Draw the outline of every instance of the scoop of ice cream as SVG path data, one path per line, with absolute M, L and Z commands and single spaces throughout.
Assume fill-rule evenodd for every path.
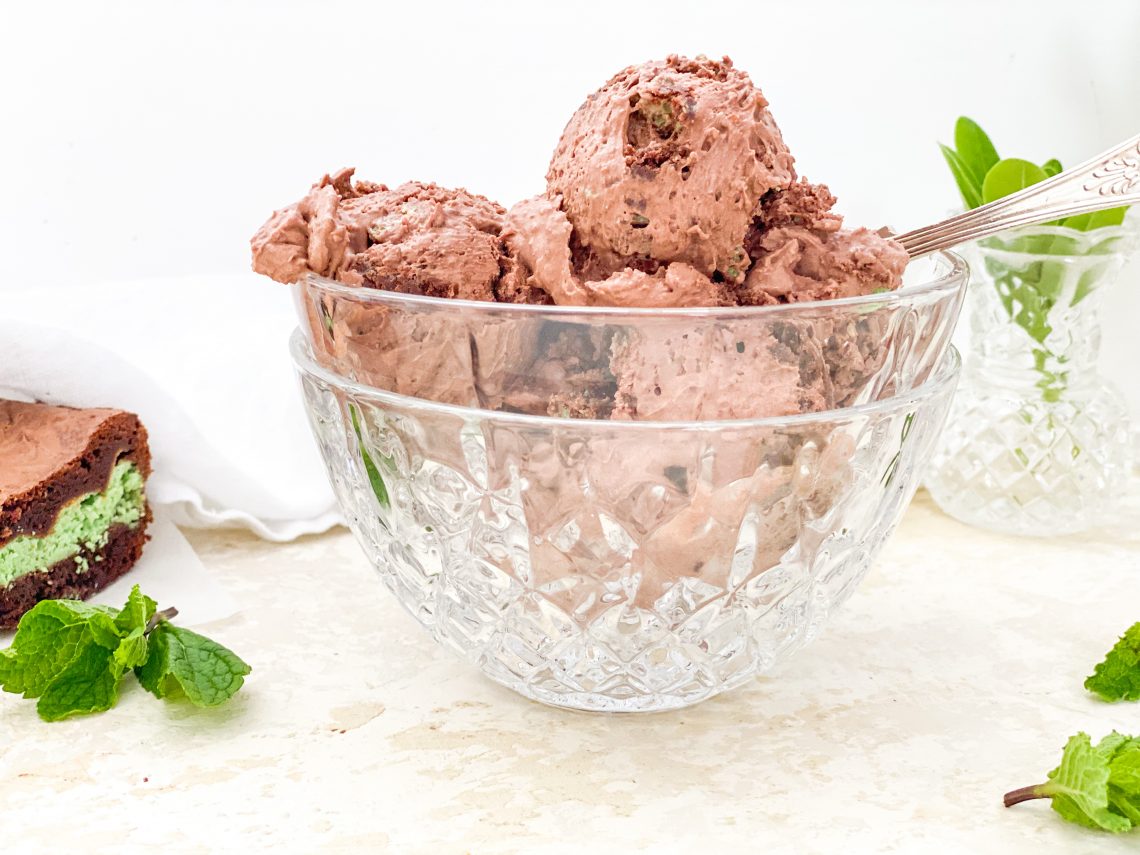
M 907 253 L 899 246 L 866 229 L 828 233 L 793 227 L 768 230 L 757 243 L 756 261 L 738 293 L 742 303 L 755 304 L 794 302 L 861 296 L 879 290 L 892 290 L 899 283 L 908 259 Z
M 498 203 L 463 190 L 412 181 L 391 190 L 384 185 L 352 180 L 353 169 L 344 169 L 319 181 L 301 201 L 274 213 L 251 240 L 254 270 L 282 282 L 293 283 L 309 271 L 350 284 L 436 297 L 507 302 L 549 302 L 545 293 L 526 287 L 524 276 L 500 237 L 506 212 Z
M 707 276 L 741 282 L 748 263 L 741 243 L 765 193 L 790 185 L 795 177 L 793 162 L 761 91 L 728 60 L 670 58 L 624 69 L 588 98 L 569 121 L 553 155 L 547 176 L 548 196 L 558 196 L 575 234 L 575 270 L 587 280 L 600 280 L 627 267 L 653 273 L 660 264 L 682 261 Z
M 252 239 L 254 270 L 286 283 L 298 282 L 311 272 L 350 285 L 435 297 L 504 302 L 549 302 L 547 295 L 528 286 L 523 272 L 501 237 L 506 211 L 494 202 L 463 190 L 412 181 L 391 190 L 382 185 L 352 181 L 352 170 L 347 169 L 320 180 L 300 202 L 276 212 Z M 306 288 L 302 302 L 315 352 L 338 371 L 379 388 L 447 403 L 499 408 L 512 362 L 534 351 L 531 329 L 473 319 L 461 312 L 428 308 L 394 310 L 390 304 Z
M 736 288 L 736 301 L 747 306 L 857 296 L 898 287 L 908 260 L 907 253 L 900 244 L 868 229 L 843 230 L 841 217 L 830 211 L 836 200 L 825 185 L 815 185 L 802 179 L 788 188 L 771 193 L 762 201 L 760 213 L 745 236 L 744 244 L 752 263 L 742 286 Z
M 384 185 L 352 181 L 353 169 L 348 168 L 323 177 L 299 202 L 274 212 L 251 239 L 253 270 L 281 282 L 294 283 L 308 272 L 337 278 L 352 256 L 366 247 L 369 218 L 369 200 L 385 198 L 388 190 Z
M 495 202 L 462 190 L 451 190 L 434 185 L 411 182 L 386 193 L 384 200 L 376 200 L 369 207 L 368 246 L 356 254 L 347 265 L 347 270 L 370 287 L 436 297 L 492 301 L 499 299 L 498 289 L 502 281 L 516 277 L 516 267 L 500 238 L 505 210 Z
M 510 210 L 504 235 L 523 268 L 527 285 L 546 292 L 556 304 L 654 308 L 767 304 L 848 296 L 898 287 L 907 256 L 900 246 L 868 230 L 844 231 L 828 187 L 797 180 L 794 164 L 760 90 L 728 60 L 670 58 L 627 68 L 590 96 L 569 121 L 551 160 L 546 195 L 520 203 Z
M 652 272 L 627 266 L 597 281 L 583 280 L 574 269 L 570 249 L 574 230 L 561 206 L 561 197 L 539 196 L 516 204 L 507 215 L 507 227 L 503 233 L 505 241 L 522 266 L 528 288 L 545 291 L 556 304 L 663 308 L 693 306 L 716 306 L 722 299 L 722 292 L 707 276 L 684 262 L 657 264 Z

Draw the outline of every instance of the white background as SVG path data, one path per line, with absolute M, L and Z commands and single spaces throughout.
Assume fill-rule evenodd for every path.
M 464 186 L 508 204 L 541 189 L 547 159 L 567 118 L 586 95 L 624 65 L 673 52 L 729 54 L 763 89 L 805 176 L 829 183 L 852 222 L 906 229 L 942 216 L 958 199 L 934 142 L 948 139 L 957 114 L 970 113 L 990 131 L 1002 153 L 1074 163 L 1140 130 L 1140 2 L 1053 2 L 889 0 L 719 3 L 477 3 L 197 2 L 4 3 L 0 18 L 5 45 L 0 53 L 0 245 L 7 270 L 0 288 L 237 271 L 248 267 L 248 237 L 272 210 L 295 199 L 326 170 L 354 164 L 362 177 L 393 184 L 413 177 Z M 1140 266 L 1134 265 L 1105 303 L 1105 365 L 1140 410 L 1140 384 L 1132 376 L 1140 357 Z

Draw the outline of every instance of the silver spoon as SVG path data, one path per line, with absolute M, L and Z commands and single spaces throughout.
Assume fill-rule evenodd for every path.
M 1081 164 L 1016 193 L 934 224 L 894 236 L 904 247 L 912 258 L 988 236 L 1007 229 L 1129 204 L 1140 203 L 1140 134 Z

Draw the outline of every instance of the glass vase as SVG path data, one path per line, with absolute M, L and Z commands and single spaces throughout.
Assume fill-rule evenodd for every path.
M 1033 226 L 1006 232 L 970 246 L 966 253 L 972 271 L 968 304 L 971 341 L 960 386 L 926 482 L 932 496 L 944 511 L 967 523 L 1004 532 L 1040 536 L 1073 533 L 1094 525 L 1120 496 L 1133 463 L 1127 408 L 1119 393 L 1098 372 L 1100 329 L 1097 312 L 1102 289 L 1114 280 L 1134 242 L 1132 227 L 1126 225 L 1081 231 L 1059 226 Z

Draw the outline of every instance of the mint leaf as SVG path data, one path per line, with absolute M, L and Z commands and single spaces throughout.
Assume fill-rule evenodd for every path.
M 1043 788 L 1053 800 L 1053 809 L 1070 821 L 1090 827 L 1116 832 L 1130 830 L 1131 822 L 1109 810 L 1108 797 L 1109 763 L 1102 753 L 1093 748 L 1090 737 L 1083 732 L 1071 737 L 1065 748 L 1060 765 L 1049 774 L 1049 783 Z
M 1119 751 L 1121 751 L 1134 741 L 1132 737 L 1114 731 L 1102 739 L 1095 747 L 1096 752 L 1104 757 L 1107 762 L 1111 762 Z
M 967 208 L 974 208 L 1012 194 L 1064 171 L 1061 162 L 1053 157 L 1039 166 L 1028 161 L 1015 158 L 1000 159 L 995 146 L 983 129 L 969 117 L 961 116 L 956 121 L 954 135 L 954 149 L 940 144 L 940 148 L 953 174 Z M 1123 207 L 1078 215 L 1047 223 L 1084 231 L 1121 224 L 1128 208 Z M 1055 254 L 1067 254 L 1062 250 L 1043 250 Z
M 1136 623 L 1128 629 L 1084 683 L 1085 688 L 1101 697 L 1104 701 L 1140 700 L 1140 623 Z
M 16 656 L 14 651 L 10 647 L 0 651 L 0 688 L 3 688 L 8 680 L 12 679 L 12 674 L 16 664 Z
M 5 691 L 21 694 L 26 698 L 35 698 L 41 695 L 51 683 L 79 654 L 89 644 L 95 642 L 90 625 L 93 615 L 106 615 L 107 609 L 69 600 L 49 600 L 38 603 L 21 618 L 11 646 L 0 663 L 0 683 Z
M 963 165 L 969 172 L 976 186 L 981 186 L 988 172 L 999 160 L 998 154 L 991 140 L 978 124 L 968 117 L 962 116 L 956 121 L 954 138 L 957 153 Z
M 1133 785 L 1133 763 L 1132 752 L 1140 741 L 1113 733 L 1094 748 L 1088 734 L 1081 732 L 1070 738 L 1064 749 L 1060 765 L 1050 772 L 1045 783 L 1012 791 L 1005 795 L 1004 802 L 1007 807 L 1030 799 L 1051 798 L 1053 810 L 1067 820 L 1086 827 L 1118 833 L 1130 830 L 1134 826 L 1133 811 L 1140 811 L 1140 790 Z M 1119 772 L 1114 772 L 1113 767 L 1119 760 Z
M 1109 784 L 1109 805 L 1113 811 L 1127 818 L 1132 824 L 1133 828 L 1140 826 L 1140 798 L 1130 796 Z
M 127 635 L 113 653 L 115 662 L 119 664 L 123 670 L 131 669 L 142 666 L 148 660 L 149 643 L 143 627 L 137 627 Z
M 1109 783 L 1108 794 L 1110 806 L 1114 811 L 1128 818 L 1135 827 L 1140 825 L 1140 739 L 1126 737 L 1115 732 L 1100 742 L 1097 749 L 1103 753 L 1111 739 L 1114 743 L 1109 758 Z
M 79 649 L 74 659 L 52 681 L 37 701 L 37 712 L 44 721 L 57 721 L 74 715 L 105 711 L 116 704 L 123 669 L 116 661 L 113 652 L 95 643 L 93 639 Z
M 135 629 L 145 629 L 148 623 L 157 610 L 157 603 L 142 593 L 138 585 L 134 585 L 130 593 L 127 602 L 114 621 L 124 635 Z
M 1071 277 L 1071 265 L 1065 258 L 1035 260 L 1031 263 L 1006 264 L 997 256 L 986 256 L 983 261 L 1008 316 L 1037 343 L 1032 352 L 1042 400 L 1051 404 L 1060 400 L 1068 387 L 1069 375 L 1062 356 L 1055 354 L 1047 343 L 1053 331 L 1049 317 L 1063 295 L 1063 286 Z M 1019 158 L 997 159 L 996 147 L 982 129 L 967 117 L 959 117 L 955 127 L 955 150 L 940 145 L 968 208 L 991 203 L 1043 181 L 1063 171 L 1061 162 L 1054 157 L 1040 166 Z M 1063 234 L 1043 234 L 1031 231 L 1000 234 L 981 240 L 982 246 L 1044 256 L 1089 255 L 1105 254 L 1116 235 L 1105 240 L 1102 247 L 1086 247 L 1080 239 Z M 1122 224 L 1128 208 L 1116 208 L 1050 221 L 1046 226 L 1064 226 L 1081 232 Z M 1075 305 L 1092 292 L 1104 274 L 1103 266 L 1094 266 L 1082 271 L 1070 304 Z
M 67 600 L 49 600 L 38 603 L 22 617 L 11 647 L 0 651 L 0 688 L 38 700 L 37 709 L 44 721 L 56 721 L 74 715 L 107 710 L 116 703 L 123 674 L 133 670 L 147 689 L 160 698 L 183 694 L 199 706 L 213 706 L 226 700 L 241 688 L 251 667 L 226 648 L 202 636 L 168 623 L 178 612 L 173 608 L 157 611 L 156 603 L 135 586 L 122 610 Z
M 1063 220 L 1063 225 L 1081 231 L 1090 231 L 1097 228 L 1112 226 L 1118 226 L 1123 223 L 1128 207 L 1125 206 L 1071 216 Z
M 1119 788 L 1136 797 L 1140 797 L 1140 739 L 1127 739 L 1121 747 L 1117 748 L 1110 760 L 1110 784 Z
M 998 162 L 988 171 L 982 184 L 982 203 L 988 203 L 1012 194 L 1046 179 L 1046 174 L 1042 168 L 1029 161 L 1016 158 L 1008 158 Z
M 113 651 L 117 648 L 126 632 L 119 629 L 114 616 L 115 612 L 111 609 L 109 613 L 99 612 L 91 616 L 87 622 L 88 628 L 95 642 L 106 649 Z
M 194 632 L 164 622 L 158 624 L 150 637 L 150 654 L 145 664 L 136 671 L 140 683 L 157 698 L 177 697 L 183 693 L 194 705 L 204 707 L 215 706 L 225 701 L 240 689 L 251 668 L 235 654 L 223 646 Z
M 940 149 L 957 183 L 963 201 L 968 210 L 978 207 L 982 202 L 981 182 L 976 179 L 956 151 L 945 145 L 939 144 Z
M 350 404 L 349 408 L 351 421 L 358 443 L 366 473 L 373 492 L 381 506 L 386 508 L 390 506 L 390 498 L 382 477 L 370 454 L 364 444 L 362 433 L 356 408 Z

